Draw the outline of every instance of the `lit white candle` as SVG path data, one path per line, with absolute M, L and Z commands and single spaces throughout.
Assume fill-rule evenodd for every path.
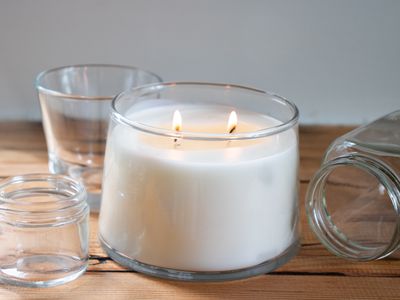
M 169 129 L 173 126 L 178 135 L 182 131 L 183 138 L 172 138 L 135 130 L 126 125 L 120 124 L 111 129 L 107 145 L 103 185 L 103 195 L 100 220 L 100 235 L 112 248 L 137 261 L 155 266 L 190 271 L 218 271 L 233 270 L 253 266 L 278 256 L 297 239 L 295 228 L 297 212 L 297 168 L 298 156 L 296 132 L 293 128 L 268 137 L 246 140 L 214 141 L 184 139 L 184 132 L 235 133 L 255 131 L 280 124 L 278 120 L 251 112 L 239 111 L 232 118 L 235 125 L 227 124 L 231 108 L 212 106 L 207 107 L 179 105 L 182 121 L 172 125 L 171 118 L 175 109 L 174 104 L 145 109 L 138 113 L 127 114 L 128 119 Z M 175 112 L 175 120 L 180 118 Z

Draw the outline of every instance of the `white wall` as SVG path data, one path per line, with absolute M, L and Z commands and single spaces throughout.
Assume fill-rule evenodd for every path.
M 39 71 L 57 66 L 81 63 L 112 63 L 132 65 L 151 70 L 159 74 L 166 80 L 192 80 L 237 83 L 273 91 L 292 100 L 300 107 L 302 123 L 332 123 L 355 124 L 367 121 L 400 107 L 400 0 L 311 0 L 291 1 L 167 0 L 139 0 L 133 1 L 113 0 L 70 0 L 66 1 L 44 0 L 0 0 L 0 120 L 13 119 L 40 119 L 40 112 L 33 84 L 35 76 Z

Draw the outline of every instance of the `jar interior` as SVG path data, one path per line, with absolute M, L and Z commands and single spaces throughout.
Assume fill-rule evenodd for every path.
M 46 178 L 41 181 L 39 180 L 16 180 L 5 186 L 1 190 L 1 196 L 7 204 L 7 208 L 16 211 L 26 212 L 47 211 L 47 212 L 67 207 L 78 201 L 74 196 L 81 191 L 79 191 L 79 187 L 74 186 L 74 184 L 67 181 L 57 180 Z
M 62 208 L 66 206 L 68 201 L 73 204 L 74 200 L 69 199 L 73 194 L 69 193 L 66 191 L 56 191 L 48 189 L 42 188 L 33 188 L 29 189 L 11 192 L 5 196 L 13 200 L 8 206 L 11 209 L 18 211 L 36 212 L 45 211 L 51 211 L 56 210 Z
M 390 192 L 376 175 L 361 168 L 349 165 L 341 165 L 332 169 L 321 179 L 319 191 L 322 201 L 316 203 L 313 216 L 324 235 L 321 240 L 336 254 L 352 259 L 365 260 L 381 257 L 390 246 L 396 233 L 398 216 L 392 202 Z

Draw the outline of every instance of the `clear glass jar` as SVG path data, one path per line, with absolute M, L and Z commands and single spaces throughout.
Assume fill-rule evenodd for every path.
M 320 169 L 311 180 L 306 197 L 306 209 L 310 225 L 320 240 L 330 251 L 339 256 L 349 259 L 363 261 L 379 259 L 391 254 L 399 248 L 400 244 L 400 109 L 383 117 L 369 124 L 356 129 L 335 140 L 326 152 Z
M 86 202 L 86 191 L 80 183 L 66 176 L 45 174 L 33 174 L 13 177 L 0 182 L 0 281 L 9 284 L 32 287 L 45 287 L 58 285 L 71 281 L 85 272 L 88 262 L 88 222 L 89 208 Z
M 99 222 L 99 232 L 102 245 L 111 258 L 124 265 L 149 275 L 182 280 L 229 280 L 247 277 L 271 271 L 286 262 L 296 254 L 299 245 L 298 226 L 298 135 L 297 131 L 298 111 L 294 105 L 281 97 L 250 88 L 223 84 L 182 82 L 149 85 L 122 93 L 114 100 L 106 149 L 102 201 Z M 179 125 L 174 122 L 175 111 L 180 111 L 181 121 Z M 236 111 L 237 122 L 232 121 L 235 115 Z
M 43 127 L 47 143 L 50 172 L 54 174 L 64 174 L 83 182 L 88 195 L 88 201 L 91 212 L 98 212 L 100 207 L 101 189 L 104 155 L 110 110 L 112 100 L 118 93 L 131 87 L 160 82 L 161 78 L 155 74 L 138 68 L 120 65 L 98 64 L 84 64 L 59 67 L 42 72 L 36 77 L 36 85 L 43 118 Z

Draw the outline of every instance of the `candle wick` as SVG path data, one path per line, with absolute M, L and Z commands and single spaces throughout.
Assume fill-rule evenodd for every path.
M 174 138 L 174 149 L 175 149 L 181 146 L 182 145 L 178 142 L 178 138 Z
M 175 137 L 173 141 L 174 143 L 174 148 L 176 148 L 180 146 L 181 145 L 179 141 L 179 138 L 177 137 Z
M 172 127 L 174 131 L 178 134 L 181 130 L 182 124 L 182 118 L 180 113 L 179 110 L 175 110 L 173 117 L 172 123 Z M 174 140 L 174 148 L 175 148 L 180 145 L 178 143 L 177 145 L 178 139 L 178 137 L 175 137 Z
M 233 127 L 229 130 L 229 134 L 232 134 L 236 129 L 236 125 L 232 126 Z M 231 141 L 230 139 L 227 143 L 227 146 L 231 146 Z

